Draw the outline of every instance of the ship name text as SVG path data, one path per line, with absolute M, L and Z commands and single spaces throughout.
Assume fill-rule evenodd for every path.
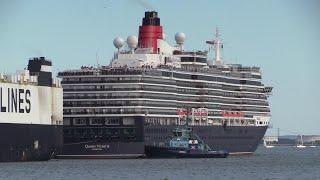
M 30 113 L 31 111 L 31 92 L 29 89 L 11 88 L 0 87 L 0 112 L 4 112 L 21 113 Z

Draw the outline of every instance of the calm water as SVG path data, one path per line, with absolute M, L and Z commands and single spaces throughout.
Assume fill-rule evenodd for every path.
M 0 178 L 3 179 L 160 179 L 239 179 L 320 179 L 320 148 L 315 148 L 297 149 L 293 147 L 278 147 L 271 149 L 267 149 L 260 147 L 253 156 L 231 157 L 224 159 L 144 159 L 122 160 L 54 160 L 47 162 L 6 163 L 0 163 Z

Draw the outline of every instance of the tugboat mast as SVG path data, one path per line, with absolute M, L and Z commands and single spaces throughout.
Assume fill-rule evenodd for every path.
M 189 118 L 190 108 L 188 105 L 186 108 L 187 113 L 186 120 L 186 127 L 190 126 L 189 125 Z

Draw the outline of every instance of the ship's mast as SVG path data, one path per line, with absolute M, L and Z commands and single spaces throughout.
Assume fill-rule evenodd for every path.
M 218 65 L 222 65 L 223 63 L 223 61 L 221 55 L 221 49 L 223 48 L 223 44 L 221 39 L 220 38 L 220 34 L 218 28 L 216 28 L 215 37 L 213 45 L 215 53 L 215 64 Z
M 213 47 L 214 53 L 214 64 L 219 66 L 223 65 L 223 59 L 221 55 L 221 51 L 223 48 L 223 44 L 221 39 L 220 38 L 220 34 L 218 28 L 216 28 L 215 37 L 213 40 L 209 40 L 205 42 L 211 46 L 209 47 Z M 209 49 L 210 51 L 210 48 Z

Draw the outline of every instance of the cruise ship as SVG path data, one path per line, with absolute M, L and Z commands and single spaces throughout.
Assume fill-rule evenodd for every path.
M 56 78 L 52 78 L 52 62 L 42 57 L 30 59 L 27 69 L 23 70 L 19 70 L 14 74 L 8 74 L 0 73 L 0 158 L 0 162 L 19 161 L 34 161 L 47 160 L 57 154 L 61 153 L 63 144 L 63 91 L 60 80 Z
M 98 65 L 93 67 L 83 66 L 81 68 L 61 71 L 58 75 L 62 80 L 62 84 L 64 91 L 63 97 L 64 129 L 64 146 L 61 158 L 113 158 L 140 157 L 145 155 L 145 145 L 163 146 L 170 137 L 174 128 L 188 124 L 200 138 L 213 149 L 222 149 L 228 151 L 232 154 L 249 154 L 254 152 L 269 126 L 271 114 L 269 104 L 267 99 L 271 93 L 272 87 L 265 86 L 262 82 L 262 75 L 259 67 L 249 67 L 238 64 L 225 64 L 221 55 L 223 44 L 219 31 L 216 31 L 214 39 L 206 41 L 210 48 L 205 51 L 191 51 L 185 50 L 184 45 L 186 38 L 185 34 L 181 32 L 175 35 L 176 45 L 171 45 L 166 41 L 158 13 L 154 11 L 147 11 L 142 21 L 138 37 L 132 35 L 128 37 L 126 41 L 119 37 L 115 38 L 113 43 L 117 49 L 109 65 L 102 66 Z

